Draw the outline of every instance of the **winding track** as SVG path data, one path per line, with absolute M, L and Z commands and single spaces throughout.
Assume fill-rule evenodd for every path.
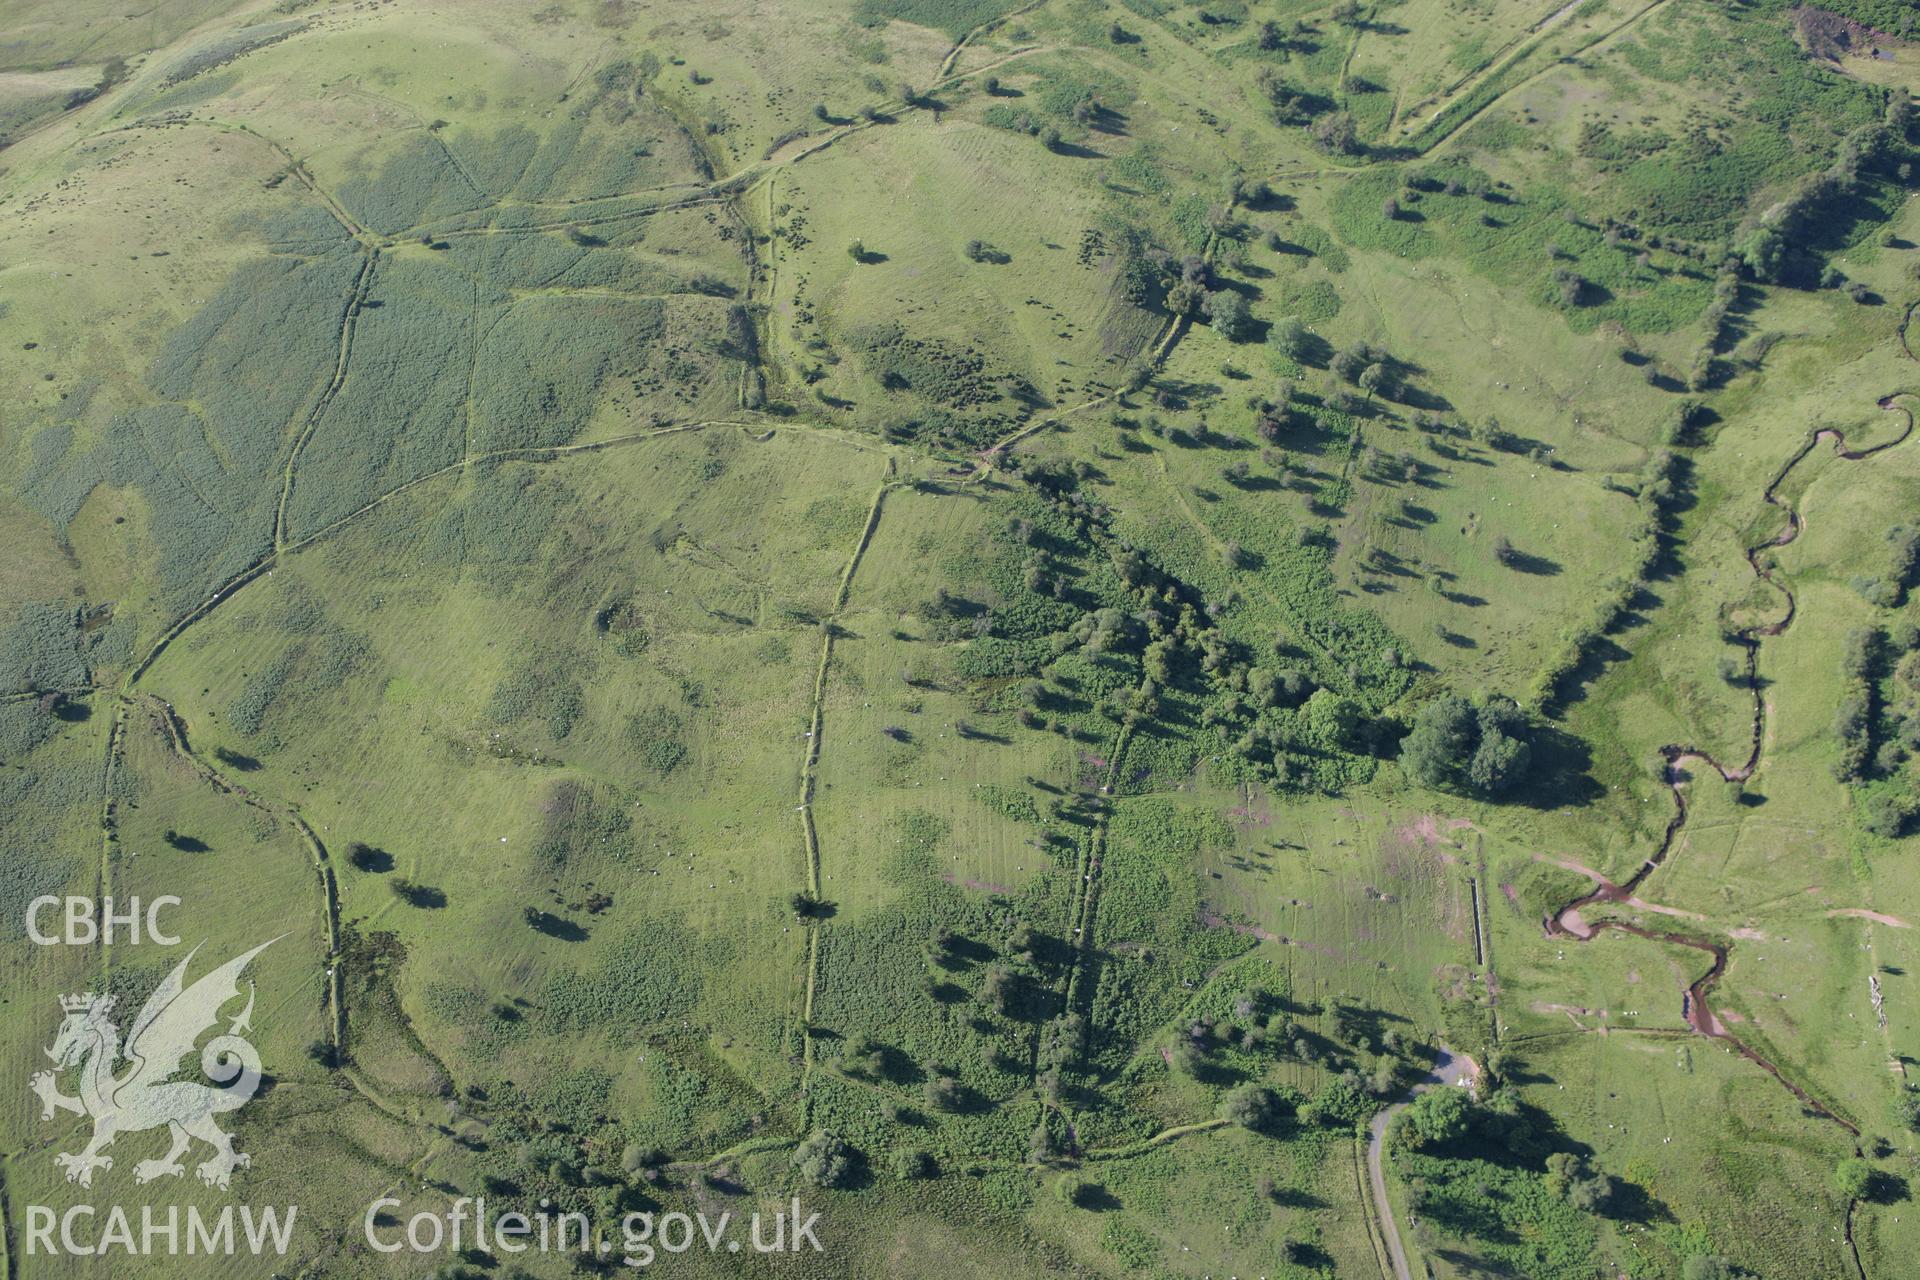
M 1370 1124 L 1366 1155 L 1368 1177 L 1394 1274 L 1395 1280 L 1414 1280 L 1387 1194 L 1383 1158 L 1384 1139 L 1393 1117 L 1410 1103 L 1414 1096 L 1437 1087 L 1464 1087 L 1471 1084 L 1477 1074 L 1473 1061 L 1441 1044 L 1434 1065 L 1425 1079 L 1416 1085 L 1411 1094 L 1376 1114 Z

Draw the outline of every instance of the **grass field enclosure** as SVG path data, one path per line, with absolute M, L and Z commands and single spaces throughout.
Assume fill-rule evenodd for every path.
M 111 993 L 123 1026 L 196 942 L 196 968 L 274 939 L 250 972 L 261 1091 L 233 1115 L 233 1186 L 132 1175 L 156 1135 L 127 1134 L 89 1191 L 53 1163 L 89 1126 L 0 1092 L 3 1277 L 259 1275 L 261 1259 L 30 1254 L 27 1206 L 300 1204 L 280 1275 L 570 1275 L 599 1259 L 377 1253 L 360 1218 L 384 1194 L 393 1224 L 462 1196 L 581 1214 L 606 1233 L 630 1213 L 822 1211 L 821 1255 L 674 1254 L 685 1275 L 1707 1278 L 1904 1276 L 1920 1246 L 1920 879 L 1920 478 L 1914 22 L 1887 0 L 1298 3 L 1293 0 L 782 0 L 778 3 L 184 3 L 140 11 L 0 0 L 0 943 L 9 1078 L 44 1071 L 62 993 Z M 182 947 L 32 942 L 27 905 L 42 896 L 176 898 Z

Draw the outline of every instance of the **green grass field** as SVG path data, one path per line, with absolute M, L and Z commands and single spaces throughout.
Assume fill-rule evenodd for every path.
M 0 1064 L 21 1085 L 46 1066 L 65 994 L 111 993 L 118 1035 L 191 947 L 193 975 L 273 938 L 249 972 L 259 1093 L 223 1122 L 249 1157 L 227 1188 L 133 1175 L 158 1133 L 125 1132 L 89 1189 L 61 1176 L 89 1125 L 15 1087 L 0 1110 L 0 1276 L 555 1276 L 617 1272 L 617 1258 L 374 1250 L 366 1206 L 391 1196 L 389 1229 L 462 1196 L 580 1215 L 615 1240 L 627 1215 L 819 1208 L 823 1251 L 779 1259 L 698 1247 L 660 1262 L 682 1275 L 1335 1277 L 1442 1278 L 1900 1277 L 1918 1247 L 1920 774 L 1915 306 L 1920 299 L 1910 95 L 1920 57 L 1888 5 L 1240 0 L 782 0 L 777 5 L 189 3 L 134 13 L 0 0 Z M 87 1257 L 37 1247 L 34 1213 L 83 1201 L 127 1208 L 299 1205 L 284 1257 Z M 168 919 L 183 944 L 34 945 L 27 904 L 66 895 L 181 899 Z M 1472 1061 L 1472 1096 L 1423 1083 L 1440 1050 Z

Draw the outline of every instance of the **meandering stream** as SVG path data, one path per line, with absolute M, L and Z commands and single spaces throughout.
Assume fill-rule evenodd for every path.
M 1857 1138 L 1859 1129 L 1783 1075 L 1776 1065 L 1727 1031 L 1707 1000 L 1712 988 L 1726 969 L 1732 945 L 1678 932 L 1654 930 L 1615 919 L 1588 924 L 1582 912 L 1591 905 L 1631 900 L 1639 886 L 1665 862 L 1689 818 L 1686 784 L 1691 763 L 1712 769 L 1725 781 L 1746 781 L 1759 764 L 1764 742 L 1767 708 L 1757 669 L 1762 640 L 1782 634 L 1797 617 L 1797 597 L 1766 560 L 1767 554 L 1796 540 L 1805 525 L 1797 510 L 1778 495 L 1789 474 L 1824 440 L 1832 441 L 1837 458 L 1860 461 L 1903 442 L 1914 432 L 1914 413 L 1889 395 L 1878 403 L 1882 409 L 1903 414 L 1906 423 L 1894 438 L 1864 449 L 1849 449 L 1841 432 L 1826 428 L 1814 431 L 1780 469 L 1763 492 L 1763 500 L 1787 513 L 1787 526 L 1776 536 L 1746 549 L 1745 556 L 1754 574 L 1785 596 L 1786 611 L 1776 620 L 1741 629 L 1735 638 L 1745 651 L 1746 684 L 1752 700 L 1750 746 L 1744 762 L 1726 766 L 1707 751 L 1690 745 L 1670 744 L 1661 748 L 1665 780 L 1675 805 L 1658 847 L 1624 883 L 1604 882 L 1554 912 L 1545 922 L 1547 934 L 1583 942 L 1608 929 L 1704 952 L 1713 958 L 1709 970 L 1688 986 L 1683 997 L 1684 1020 L 1697 1033 L 1726 1041 L 1743 1056 L 1769 1072 L 1811 1110 L 1838 1124 Z
M 1596 904 L 1631 901 L 1640 885 L 1665 862 L 1690 817 L 1686 789 L 1690 764 L 1712 769 L 1726 782 L 1745 782 L 1760 763 L 1765 738 L 1767 706 L 1759 678 L 1758 661 L 1762 641 L 1784 633 L 1797 617 L 1798 599 L 1769 562 L 1770 553 L 1795 541 L 1805 524 L 1796 508 L 1780 497 L 1780 489 L 1792 472 L 1825 440 L 1832 443 L 1835 457 L 1858 462 L 1898 445 L 1914 434 L 1913 410 L 1896 401 L 1902 393 L 1892 393 L 1878 402 L 1881 409 L 1902 414 L 1906 423 L 1894 438 L 1860 450 L 1849 448 L 1842 432 L 1829 428 L 1816 429 L 1775 474 L 1761 495 L 1765 503 L 1786 512 L 1787 525 L 1779 534 L 1744 550 L 1753 574 L 1782 594 L 1787 605 L 1776 620 L 1740 629 L 1735 638 L 1745 651 L 1746 684 L 1752 700 L 1750 748 L 1743 762 L 1729 767 L 1701 748 L 1677 743 L 1662 746 L 1663 776 L 1675 806 L 1657 848 L 1623 884 L 1600 881 L 1595 888 L 1558 909 L 1543 922 L 1548 935 L 1585 943 L 1607 929 L 1699 951 L 1713 957 L 1709 970 L 1686 987 L 1683 997 L 1683 1018 L 1694 1032 L 1722 1041 L 1773 1077 L 1811 1112 L 1841 1127 L 1855 1140 L 1861 1135 L 1858 1126 L 1787 1078 L 1777 1065 L 1729 1032 L 1708 1001 L 1713 988 L 1727 968 L 1732 945 L 1678 932 L 1656 930 L 1619 920 L 1586 921 L 1582 911 Z M 1853 1203 L 1848 1204 L 1845 1239 L 1857 1272 L 1865 1277 L 1852 1231 Z M 1909 305 L 1899 330 L 1901 349 L 1909 360 L 1915 359 L 1907 341 L 1907 327 L 1920 301 Z

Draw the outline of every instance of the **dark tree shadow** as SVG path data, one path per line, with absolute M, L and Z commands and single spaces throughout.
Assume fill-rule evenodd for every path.
M 254 772 L 262 766 L 257 758 L 236 752 L 224 747 L 216 747 L 213 753 L 216 759 L 226 766 L 241 772 Z
M 391 871 L 395 865 L 395 860 L 392 854 L 382 849 L 360 842 L 354 842 L 346 849 L 346 857 L 350 865 L 358 871 L 379 874 Z
M 546 911 L 530 908 L 526 912 L 527 923 L 539 933 L 562 941 L 575 942 L 585 941 L 590 935 L 589 931 L 578 923 Z
M 1537 726 L 1534 732 L 1532 765 L 1521 785 L 1507 797 L 1516 803 L 1540 810 L 1575 806 L 1596 802 L 1604 793 L 1604 789 L 1591 775 L 1591 749 L 1584 741 L 1552 724 Z
M 1507 567 L 1519 572 L 1539 576 L 1558 576 L 1562 571 L 1561 565 L 1547 557 L 1516 550 L 1509 553 L 1503 561 Z
M 444 891 L 437 887 L 408 882 L 397 881 L 393 882 L 395 895 L 411 906 L 422 909 L 436 910 L 446 907 L 448 899 Z

